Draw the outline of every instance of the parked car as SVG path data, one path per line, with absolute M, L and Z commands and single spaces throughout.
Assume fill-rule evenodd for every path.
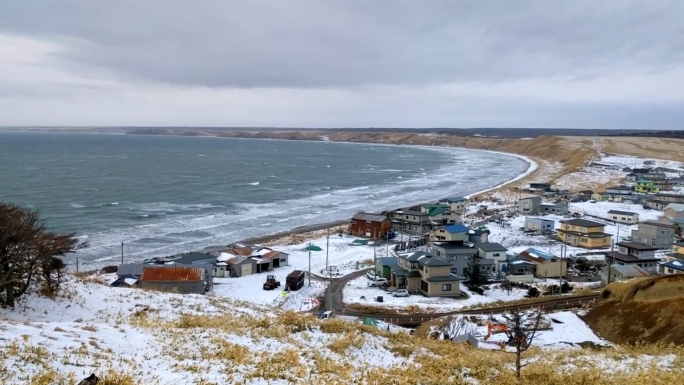
M 592 199 L 588 202 L 593 203 L 597 203 L 597 201 L 593 199 Z
M 393 297 L 407 297 L 410 295 L 408 291 L 405 289 L 398 289 L 393 293 Z
M 379 277 L 374 280 L 370 282 L 368 282 L 368 286 L 373 287 L 381 286 L 386 287 L 390 284 L 386 278 Z

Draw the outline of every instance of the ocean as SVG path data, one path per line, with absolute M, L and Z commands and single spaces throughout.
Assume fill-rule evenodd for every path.
M 0 132 L 0 201 L 17 203 L 38 210 L 52 231 L 75 233 L 89 245 L 77 253 L 82 267 L 98 267 L 118 262 L 123 241 L 126 260 L 132 260 L 171 255 L 309 225 L 347 218 L 359 211 L 375 211 L 432 201 L 445 197 L 466 195 L 496 186 L 526 171 L 529 166 L 525 160 L 501 154 L 451 148 L 317 142 L 237 139 L 198 137 L 12 132 Z

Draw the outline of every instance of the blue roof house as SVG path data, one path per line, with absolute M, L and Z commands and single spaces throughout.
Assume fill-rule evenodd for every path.
M 454 224 L 434 230 L 431 238 L 433 241 L 452 242 L 468 242 L 469 238 L 469 233 L 470 229 L 466 226 L 462 224 Z

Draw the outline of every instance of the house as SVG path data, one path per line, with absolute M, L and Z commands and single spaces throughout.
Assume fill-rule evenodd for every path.
M 628 186 L 612 186 L 614 187 L 609 187 L 605 189 L 605 192 L 609 194 L 616 195 L 628 195 L 632 194 L 632 187 Z
M 110 284 L 111 287 L 125 287 L 129 288 L 132 287 L 136 287 L 139 280 L 139 276 L 136 276 L 128 274 L 126 275 L 118 276 L 118 277 L 115 281 Z
M 517 259 L 514 257 L 509 259 L 507 265 L 502 267 L 506 273 L 506 280 L 516 283 L 530 283 L 534 282 L 535 264 L 524 259 Z
M 609 201 L 611 197 L 611 195 L 606 192 L 597 192 L 593 194 L 592 193 L 591 199 L 598 201 Z
M 681 217 L 676 217 L 670 220 L 672 224 L 676 226 L 675 233 L 679 235 L 680 238 L 684 232 L 684 216 Z
M 632 172 L 633 173 L 628 173 L 625 177 L 625 181 L 631 183 L 632 183 L 636 182 L 639 178 L 640 177 L 636 174 Z
M 660 191 L 659 187 L 655 186 L 653 182 L 653 181 L 641 179 L 637 180 L 634 189 L 635 192 L 646 193 L 657 193 Z
M 648 198 L 643 200 L 642 203 L 643 207 L 658 210 L 663 210 L 672 202 L 657 200 L 652 196 L 648 196 Z
M 518 213 L 529 214 L 535 215 L 540 213 L 542 198 L 538 196 L 530 197 L 519 199 L 517 203 L 518 208 L 517 209 Z
M 476 229 L 471 229 L 469 232 L 467 242 L 475 244 L 488 242 L 488 235 L 490 234 L 490 230 L 483 226 Z
M 419 292 L 430 297 L 452 297 L 460 295 L 460 286 L 458 277 L 450 273 L 451 267 L 451 263 L 433 254 L 426 252 L 420 251 L 409 255 L 399 256 L 398 267 L 392 269 L 392 277 L 391 282 L 397 288 L 405 288 L 412 292 Z
M 590 249 L 598 249 L 610 247 L 612 238 L 611 234 L 605 233 L 605 224 L 583 219 L 570 219 L 560 221 L 560 227 L 557 231 L 558 240 L 567 245 Z
M 463 213 L 465 210 L 468 203 L 468 199 L 461 197 L 452 197 L 450 198 L 445 198 L 438 201 L 439 204 L 445 204 L 450 206 L 450 210 L 453 212 Z
M 666 262 L 661 263 L 660 272 L 664 274 L 679 274 L 684 272 L 684 241 L 680 241 L 672 244 L 672 253 L 667 254 Z
M 579 200 L 584 201 L 586 201 L 592 199 L 592 195 L 594 194 L 594 191 L 590 190 L 582 190 L 574 194 L 574 197 Z
M 211 277 L 203 267 L 177 266 L 172 267 L 156 266 L 149 265 L 145 267 L 138 283 L 141 289 L 154 290 L 165 292 L 184 294 L 203 294 L 210 291 L 213 285 Z
M 659 259 L 655 258 L 655 252 L 658 248 L 631 241 L 629 242 L 619 242 L 615 244 L 617 251 L 612 251 L 604 253 L 604 261 L 607 266 L 616 265 L 635 265 L 643 269 L 649 273 L 655 274 L 657 271 Z
M 141 277 L 145 268 L 150 267 L 170 268 L 179 267 L 197 267 L 205 269 L 206 275 L 208 277 L 211 279 L 213 270 L 213 266 L 208 264 L 200 265 L 180 265 L 175 263 L 159 264 L 130 263 L 129 263 L 125 264 L 120 264 L 117 269 L 117 279 L 124 277 L 134 277 L 138 279 Z M 128 286 L 134 286 L 133 284 Z
M 435 255 L 449 262 L 451 267 L 450 274 L 462 275 L 469 270 L 470 259 L 478 255 L 478 249 L 463 243 L 434 242 L 431 247 L 431 252 Z M 483 260 L 479 261 L 482 269 L 485 273 L 492 273 L 496 271 L 496 263 L 492 260 Z
M 428 214 L 421 211 L 409 209 L 402 209 L 392 212 L 391 215 L 392 229 L 406 233 L 422 235 L 428 232 L 433 228 Z
M 562 277 L 567 275 L 568 259 L 561 258 L 534 248 L 529 248 L 520 253 L 511 260 L 509 260 L 509 266 L 511 261 L 516 261 L 523 260 L 534 264 L 534 274 L 538 277 L 550 278 L 557 277 Z
M 206 265 L 210 266 L 212 277 L 224 277 L 228 276 L 227 270 L 227 265 L 224 263 L 218 264 L 217 257 L 209 254 L 194 252 L 189 252 L 191 253 L 182 254 L 175 256 L 167 262 L 168 264 L 189 266 L 202 265 Z
M 352 217 L 351 222 L 350 231 L 352 235 L 360 237 L 365 237 L 377 239 L 386 237 L 392 226 L 390 219 L 386 216 L 382 214 L 378 214 L 359 212 Z
M 425 204 L 420 206 L 422 212 L 428 214 L 430 222 L 435 226 L 444 226 L 453 224 L 457 223 L 461 221 L 461 215 L 456 212 L 452 212 L 450 205 L 444 204 Z
M 641 268 L 637 266 L 633 265 L 614 265 L 605 267 L 601 271 L 601 281 L 604 285 L 611 282 L 616 282 L 628 280 L 634 278 L 646 277 L 650 274 Z
M 672 186 L 681 187 L 683 187 L 684 185 L 684 176 L 679 176 L 681 177 L 671 178 L 669 181 Z
M 232 277 L 240 277 L 251 274 L 256 273 L 257 269 L 257 263 L 254 259 L 247 256 L 236 256 L 227 261 Z
M 469 239 L 469 233 L 470 229 L 463 224 L 456 224 L 447 226 L 434 230 L 430 238 L 434 241 L 457 242 L 467 242 Z
M 638 229 L 631 232 L 631 240 L 648 246 L 652 246 L 661 249 L 669 249 L 675 239 L 675 233 L 676 225 L 652 221 L 647 221 L 638 224 Z
M 673 261 L 660 262 L 660 272 L 663 274 L 684 274 L 684 261 L 673 260 Z
M 548 214 L 565 215 L 569 213 L 567 205 L 562 203 L 542 203 L 540 206 L 540 212 L 544 214 Z
M 524 228 L 526 231 L 547 233 L 554 231 L 555 221 L 541 218 L 527 217 L 526 216 L 525 220 Z
M 632 173 L 637 174 L 635 175 L 641 176 L 649 174 L 651 171 L 651 169 L 649 168 L 633 168 L 632 171 Z
M 376 260 L 375 272 L 377 276 L 389 279 L 391 278 L 392 269 L 395 269 L 399 267 L 399 257 L 381 257 Z
M 487 242 L 485 243 L 480 243 L 475 246 L 477 248 L 478 254 L 477 255 L 481 258 L 481 262 L 490 260 L 494 261 L 495 265 L 495 271 L 498 272 L 502 271 L 501 267 L 506 263 L 507 257 L 506 259 L 507 248 L 498 243 L 493 243 Z
M 617 223 L 628 224 L 637 224 L 639 220 L 639 216 L 638 213 L 621 211 L 617 210 L 609 210 L 606 215 L 606 219 Z
M 660 193 L 654 195 L 654 199 L 657 200 L 664 202 L 676 203 L 680 203 L 684 204 L 684 195 L 682 194 L 676 194 Z
M 268 248 L 263 248 L 257 252 L 267 251 L 260 257 L 273 261 L 271 262 L 272 268 L 276 268 L 289 266 L 289 254 L 281 251 L 275 250 Z
M 532 190 L 536 190 L 547 191 L 551 190 L 551 184 L 546 182 L 534 182 L 529 184 L 529 189 Z

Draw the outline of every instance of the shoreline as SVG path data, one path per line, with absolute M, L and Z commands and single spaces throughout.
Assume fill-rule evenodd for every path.
M 320 229 L 312 230 L 303 230 L 297 231 L 297 228 L 258 237 L 249 238 L 234 242 L 248 244 L 251 239 L 264 239 L 271 238 L 266 242 L 254 244 L 266 247 L 293 244 L 295 236 L 300 241 L 305 241 L 318 238 L 326 234 L 326 231 L 334 228 L 347 227 L 349 225 L 340 225 L 340 220 L 311 225 L 306 227 L 321 227 Z M 473 149 L 462 148 L 451 146 L 437 146 L 409 145 L 413 147 L 421 147 L 430 148 L 438 147 L 446 149 L 460 149 L 472 151 L 485 152 L 515 157 L 528 163 L 528 168 L 523 172 L 511 179 L 492 187 L 470 194 L 462 196 L 469 200 L 479 195 L 500 189 L 510 184 L 525 178 L 530 175 L 539 168 L 539 164 L 532 159 L 523 155 L 514 154 L 497 151 Z M 225 246 L 208 246 L 203 251 L 225 247 Z M 339 143 L 358 144 L 355 142 L 336 142 L 330 141 L 334 143 Z M 383 144 L 389 146 L 403 146 L 395 144 Z M 310 142 L 326 142 L 324 141 L 304 140 Z M 265 139 L 280 141 L 288 139 Z M 364 143 L 370 145 L 375 145 L 379 143 Z

